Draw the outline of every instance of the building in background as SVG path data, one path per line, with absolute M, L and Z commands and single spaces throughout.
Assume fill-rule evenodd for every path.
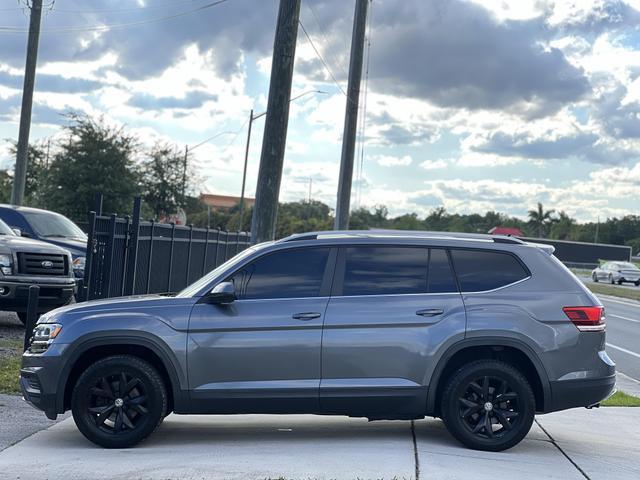
M 200 201 L 215 211 L 227 211 L 240 204 L 240 197 L 223 195 L 201 193 L 200 197 Z M 244 201 L 245 205 L 245 209 L 250 209 L 255 204 L 255 199 L 245 197 Z

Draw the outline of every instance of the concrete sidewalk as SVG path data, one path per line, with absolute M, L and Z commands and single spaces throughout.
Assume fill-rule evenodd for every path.
M 503 453 L 487 453 L 465 449 L 451 438 L 440 421 L 432 419 L 413 422 L 372 422 L 342 417 L 245 415 L 239 416 L 170 416 L 156 433 L 137 448 L 125 450 L 106 450 L 93 446 L 77 431 L 72 419 L 68 419 L 30 437 L 0 453 L 0 477 L 8 479 L 257 479 L 273 478 L 302 479 L 456 479 L 468 477 L 495 480 L 498 471 L 500 478 L 537 479 L 640 479 L 640 408 L 602 408 L 591 410 L 578 409 L 538 417 L 528 437 L 515 448 Z

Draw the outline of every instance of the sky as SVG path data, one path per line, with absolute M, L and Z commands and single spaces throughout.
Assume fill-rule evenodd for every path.
M 640 175 L 640 0 L 373 0 L 370 6 L 365 70 L 360 101 L 360 121 L 351 208 L 385 205 L 392 216 L 413 212 L 421 216 L 442 205 L 451 213 L 483 213 L 490 209 L 523 218 L 537 202 L 585 222 L 636 213 Z M 194 180 L 196 191 L 240 196 L 249 111 L 262 113 L 266 108 L 273 41 L 278 7 L 278 0 L 228 0 L 212 6 L 213 0 L 45 0 L 30 140 L 57 138 L 69 112 L 85 112 L 136 134 L 143 146 L 165 141 L 180 150 L 215 137 L 192 151 L 196 173 Z M 335 206 L 346 97 L 350 42 L 355 0 L 302 0 L 301 20 L 312 42 L 299 30 L 291 97 L 310 92 L 292 102 L 280 199 L 284 202 L 311 198 Z M 28 23 L 24 0 L 0 0 L 0 168 L 12 168 L 9 141 L 17 139 Z M 247 196 L 255 192 L 265 117 L 254 121 L 247 178 Z

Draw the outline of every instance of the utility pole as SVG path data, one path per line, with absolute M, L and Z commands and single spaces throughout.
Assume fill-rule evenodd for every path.
M 252 244 L 275 239 L 275 229 L 288 123 L 289 109 L 300 9 L 300 0 L 280 0 L 273 52 L 272 66 L 267 110 L 253 216 L 251 238 Z
M 16 160 L 11 199 L 11 203 L 15 205 L 22 205 L 24 198 L 27 170 L 29 138 L 32 108 L 37 58 L 42 8 L 42 0 L 32 0 L 30 11 L 30 20 L 24 81 Z
M 359 97 L 363 63 L 363 56 L 367 13 L 369 0 L 356 0 L 350 59 L 345 118 L 338 189 L 334 227 L 335 230 L 348 230 L 349 222 L 350 199 L 352 183 L 358 116 Z

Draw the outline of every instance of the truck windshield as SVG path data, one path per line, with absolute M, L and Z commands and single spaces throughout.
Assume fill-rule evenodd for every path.
M 69 219 L 59 214 L 47 212 L 21 212 L 27 221 L 39 236 L 46 238 L 64 238 L 77 239 L 82 241 L 86 241 L 86 236 L 82 230 Z

